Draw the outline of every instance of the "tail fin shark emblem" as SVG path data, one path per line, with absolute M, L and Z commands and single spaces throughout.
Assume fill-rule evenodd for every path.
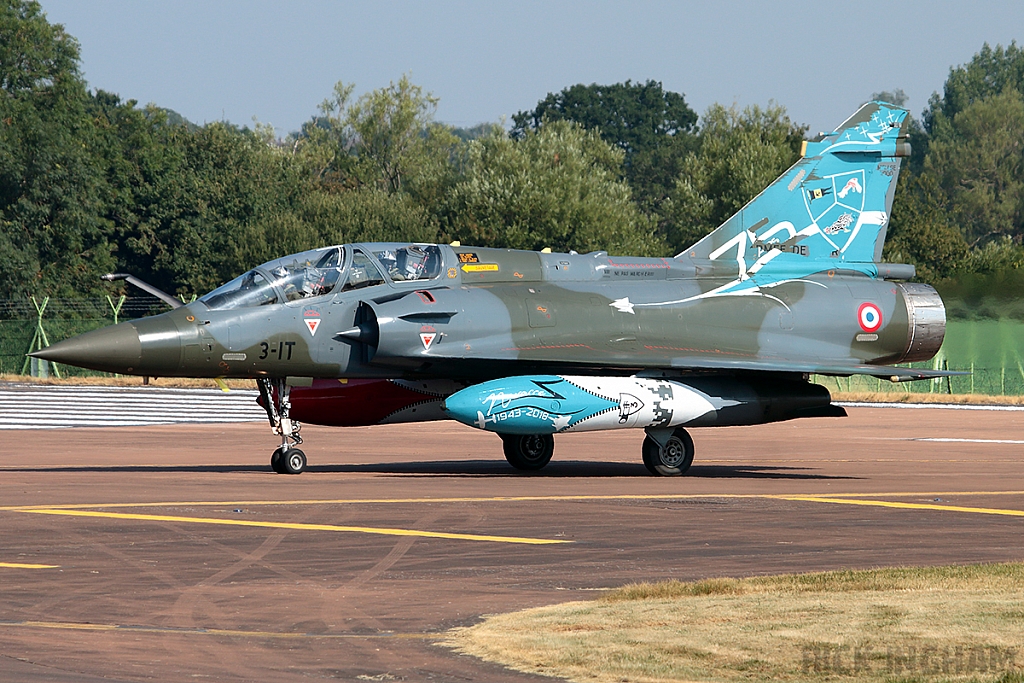
M 805 142 L 801 159 L 721 226 L 676 257 L 717 262 L 716 272 L 721 272 L 726 264 L 735 262 L 735 280 L 697 297 L 759 293 L 759 288 L 829 270 L 845 269 L 876 278 L 901 160 L 911 152 L 906 139 L 908 111 L 882 102 L 867 103 L 833 132 L 813 141 Z

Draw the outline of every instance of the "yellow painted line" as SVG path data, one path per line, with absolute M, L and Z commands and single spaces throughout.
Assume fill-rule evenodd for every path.
M 877 500 L 862 500 L 846 498 L 830 498 L 810 496 L 788 496 L 785 500 L 804 502 L 814 502 L 904 509 L 946 511 L 1009 516 L 1024 517 L 1024 511 L 1009 509 L 987 508 L 917 503 L 907 503 Z
M 121 513 L 83 510 L 53 509 L 22 509 L 26 513 L 97 518 L 201 524 L 299 530 L 308 531 L 349 532 L 395 536 L 417 537 L 537 545 L 544 545 L 570 543 L 573 541 L 518 537 L 436 532 L 409 529 L 345 526 L 320 524 L 259 521 L 196 517 Z
M 507 502 L 575 502 L 631 500 L 743 499 L 788 499 L 796 496 L 821 497 L 821 494 L 727 494 L 710 492 L 687 494 L 662 493 L 644 494 L 494 496 L 484 497 L 447 497 L 344 499 L 253 500 L 243 501 L 167 501 L 163 502 L 48 504 L 12 506 L 0 506 L 0 511 L 72 510 L 108 508 L 199 507 L 292 506 L 317 505 L 421 504 Z M 892 497 L 931 497 L 1024 495 L 1024 490 L 1004 491 L 928 491 L 827 493 L 827 497 L 833 498 L 848 497 L 869 498 Z
M 123 625 L 68 622 L 22 621 L 0 621 L 0 628 L 31 628 L 65 630 L 116 632 L 198 635 L 255 638 L 293 639 L 364 639 L 371 638 L 426 639 L 442 638 L 446 634 L 418 633 L 404 633 L 386 632 L 363 634 L 344 633 L 340 634 L 297 633 L 232 629 L 164 627 L 140 625 Z
M 821 498 L 819 497 L 838 498 L 852 497 L 861 498 L 898 497 L 937 497 L 976 496 L 998 496 L 1009 495 L 1024 496 L 1024 491 L 952 491 L 892 492 L 870 493 L 830 493 L 825 496 L 818 494 L 805 494 L 809 497 Z M 779 496 L 783 498 L 792 496 Z
M 16 563 L 0 562 L 0 568 L 9 568 L 32 569 L 42 569 L 59 568 L 59 565 L 40 564 L 20 563 Z

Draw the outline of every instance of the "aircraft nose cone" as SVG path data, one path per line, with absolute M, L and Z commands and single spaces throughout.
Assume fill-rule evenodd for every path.
M 117 373 L 130 373 L 138 366 L 141 359 L 142 347 L 137 329 L 131 322 L 116 325 L 92 331 L 57 343 L 29 355 L 45 360 L 101 371 Z

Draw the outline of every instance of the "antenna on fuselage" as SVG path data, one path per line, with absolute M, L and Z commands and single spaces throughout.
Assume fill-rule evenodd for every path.
M 111 273 L 101 276 L 101 279 L 109 282 L 124 280 L 138 288 L 160 299 L 175 309 L 184 305 L 181 301 L 157 288 L 127 273 Z

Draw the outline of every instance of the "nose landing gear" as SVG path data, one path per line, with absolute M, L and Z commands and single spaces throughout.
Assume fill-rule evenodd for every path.
M 299 474 L 305 470 L 307 463 L 306 456 L 297 446 L 303 442 L 299 433 L 301 426 L 299 422 L 290 419 L 290 386 L 282 379 L 261 378 L 257 380 L 261 398 L 261 403 L 265 409 L 273 432 L 281 436 L 282 444 L 272 455 L 270 464 L 274 472 L 281 474 Z

